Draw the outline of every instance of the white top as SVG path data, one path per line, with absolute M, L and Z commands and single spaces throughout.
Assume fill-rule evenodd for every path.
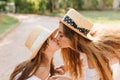
M 83 68 L 84 80 L 100 80 L 99 74 L 98 73 L 95 68 L 91 68 L 91 70 L 88 66 L 88 62 L 86 54 L 82 53 L 80 53 L 80 58 L 83 62 L 84 67 Z M 81 80 L 81 79 L 82 78 L 78 79 Z
M 29 78 L 26 80 L 41 80 L 41 79 L 34 75 Z M 50 75 L 49 76 L 44 80 L 48 80 L 48 79 Z
M 95 68 L 90 69 L 88 66 L 88 62 L 86 54 L 82 53 L 80 53 L 80 59 L 81 59 L 83 64 L 83 68 L 81 69 L 83 69 L 83 73 L 84 77 L 80 77 L 80 75 L 78 80 L 100 80 L 99 74 L 98 73 Z M 69 73 L 68 71 L 65 75 L 65 76 L 70 77 L 69 74 Z
M 26 80 L 42 80 L 40 79 L 34 75 L 29 78 Z
M 84 68 L 88 68 L 88 63 L 86 54 L 82 53 L 80 53 L 80 58 L 82 61 Z
M 29 78 L 25 80 L 41 80 L 41 79 L 34 75 L 33 75 Z M 20 77 L 21 73 L 19 73 L 15 78 L 14 80 L 16 80 Z M 50 75 L 50 73 L 47 78 L 44 80 L 48 80 L 48 79 Z
M 85 80 L 100 80 L 99 74 L 98 73 L 95 68 L 89 69 L 91 68 L 88 68 L 84 71 L 86 71 L 86 73 L 85 77 L 86 75 Z

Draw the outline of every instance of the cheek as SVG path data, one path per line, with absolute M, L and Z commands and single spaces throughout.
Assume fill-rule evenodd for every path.
M 55 46 L 57 46 L 57 43 L 55 42 L 52 44 Z
M 70 44 L 70 40 L 69 40 L 65 38 L 61 40 L 61 45 L 63 46 L 67 46 L 67 48 Z
M 51 46 L 56 47 L 59 45 L 54 41 Z
M 65 44 L 65 40 L 64 39 L 60 39 L 62 40 L 59 40 L 60 44 Z

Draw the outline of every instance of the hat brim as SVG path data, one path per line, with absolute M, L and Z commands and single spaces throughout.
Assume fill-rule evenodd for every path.
M 74 31 L 85 38 L 89 40 L 91 40 L 86 36 L 88 35 L 85 35 L 78 30 L 76 29 L 72 26 L 66 22 L 61 19 L 59 19 L 59 21 L 66 25 L 66 26 Z
M 30 59 L 34 59 L 37 54 L 44 44 L 47 39 L 56 31 L 57 31 L 57 28 L 55 28 L 44 40 L 44 37 L 42 41 L 37 48 L 33 51 L 30 57 Z

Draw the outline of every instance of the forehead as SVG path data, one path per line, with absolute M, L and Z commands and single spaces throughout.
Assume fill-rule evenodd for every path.
M 50 36 L 50 37 L 48 38 L 53 37 L 57 34 L 58 30 L 57 28 Z

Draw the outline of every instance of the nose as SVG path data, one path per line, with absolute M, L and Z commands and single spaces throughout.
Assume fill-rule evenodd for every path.
M 54 38 L 54 41 L 57 42 L 57 40 L 58 39 Z
M 59 33 L 56 37 L 56 40 L 59 41 L 60 40 L 60 36 Z
M 57 41 L 60 39 L 59 32 L 57 32 L 54 37 Z

